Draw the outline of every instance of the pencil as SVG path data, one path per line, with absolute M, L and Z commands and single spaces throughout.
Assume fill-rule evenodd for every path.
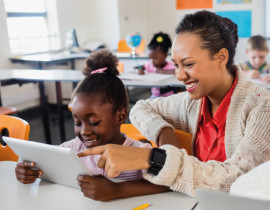
M 133 210 L 141 210 L 146 208 L 150 206 L 149 205 L 148 203 L 144 204 L 143 204 L 137 207 L 132 209 Z

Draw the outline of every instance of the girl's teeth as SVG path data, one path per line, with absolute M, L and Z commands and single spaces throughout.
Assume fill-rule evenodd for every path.
M 94 139 L 89 141 L 87 141 L 91 143 L 92 142 L 98 141 L 96 140 L 98 139 Z

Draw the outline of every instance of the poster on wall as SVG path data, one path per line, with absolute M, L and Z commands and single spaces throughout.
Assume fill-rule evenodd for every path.
M 198 9 L 213 8 L 213 0 L 176 0 L 176 8 L 177 10 L 190 9 Z
M 238 35 L 240 38 L 249 37 L 251 36 L 251 16 L 252 14 L 250 10 L 246 10 L 248 11 L 219 11 L 215 13 L 223 17 L 226 17 L 230 19 L 235 23 L 237 24 L 238 28 Z
M 217 4 L 247 4 L 251 3 L 252 0 L 217 0 Z

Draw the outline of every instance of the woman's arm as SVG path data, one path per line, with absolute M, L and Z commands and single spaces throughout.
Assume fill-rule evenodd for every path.
M 147 173 L 143 177 L 152 183 L 166 186 L 175 191 L 179 191 L 194 196 L 196 188 L 200 188 L 216 190 L 229 191 L 231 185 L 237 177 L 247 172 L 256 166 L 270 159 L 270 100 L 260 102 L 258 106 L 248 111 L 249 107 L 242 111 L 246 116 L 244 127 L 242 139 L 238 142 L 230 142 L 237 145 L 233 148 L 234 154 L 224 162 L 213 161 L 203 162 L 199 161 L 196 157 L 189 156 L 184 149 L 179 149 L 171 145 L 164 145 L 159 148 L 166 150 L 166 158 L 165 163 L 158 175 L 154 175 Z M 121 171 L 144 169 L 148 169 L 150 166 L 149 161 L 150 149 L 145 148 L 125 147 L 117 145 L 104 145 L 106 146 L 96 147 L 85 151 L 80 155 L 87 155 L 100 154 L 101 157 L 97 167 L 104 168 L 109 177 L 115 177 L 119 175 Z M 228 141 L 232 141 L 230 138 Z
M 103 201 L 107 201 L 115 199 L 132 197 L 137 196 L 153 194 L 164 192 L 171 190 L 167 187 L 158 185 L 155 185 L 143 179 L 138 180 L 126 181 L 116 183 L 102 176 L 78 176 L 77 180 L 85 197 L 87 197 L 96 200 Z
M 171 128 L 172 130 L 177 129 L 189 132 L 188 127 L 188 121 L 186 116 L 187 112 L 188 103 L 190 103 L 190 96 L 186 93 L 180 93 L 167 97 L 162 97 L 155 99 L 141 100 L 136 103 L 133 107 L 130 112 L 130 119 L 132 123 L 135 127 L 139 129 L 142 134 L 148 139 L 155 141 L 159 138 L 160 133 L 163 128 Z

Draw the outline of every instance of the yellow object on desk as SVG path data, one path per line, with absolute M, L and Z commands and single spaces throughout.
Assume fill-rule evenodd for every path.
M 150 206 L 149 205 L 147 202 L 146 204 L 144 204 L 132 209 L 133 210 L 142 210 Z

